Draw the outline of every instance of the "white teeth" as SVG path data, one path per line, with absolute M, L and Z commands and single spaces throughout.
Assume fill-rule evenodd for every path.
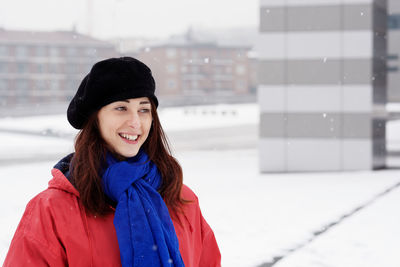
M 138 135 L 132 135 L 124 134 L 120 134 L 123 138 L 133 141 L 135 141 L 138 137 Z

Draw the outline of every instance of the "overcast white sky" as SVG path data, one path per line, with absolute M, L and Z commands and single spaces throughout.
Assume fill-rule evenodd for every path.
M 259 14 L 259 0 L 5 0 L 0 0 L 0 27 L 8 29 L 41 30 L 51 30 L 55 29 L 62 30 L 71 29 L 75 24 L 79 32 L 86 33 L 92 24 L 92 34 L 99 38 L 122 37 L 165 37 L 185 31 L 189 26 L 206 28 L 213 27 L 221 28 L 241 26 L 254 26 L 258 24 Z M 92 16 L 88 16 L 87 7 L 90 1 L 92 5 Z M 90 17 L 93 17 L 90 25 Z

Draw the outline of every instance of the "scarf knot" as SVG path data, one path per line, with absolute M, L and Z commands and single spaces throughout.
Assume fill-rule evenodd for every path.
M 109 153 L 108 152 L 106 157 L 107 167 L 103 174 L 103 186 L 106 195 L 115 202 L 118 202 L 122 194 L 133 184 L 141 180 L 143 180 L 156 190 L 158 190 L 161 183 L 161 175 L 153 162 L 149 160 L 148 155 L 140 150 L 136 156 L 120 162 Z M 118 179 L 114 179 L 113 177 L 119 177 Z
M 111 199 L 117 203 L 114 220 L 114 225 L 116 230 L 120 250 L 121 262 L 123 267 L 158 266 L 184 266 L 179 250 L 179 244 L 172 221 L 167 208 L 161 196 L 157 191 L 161 184 L 161 176 L 155 164 L 151 161 L 146 153 L 141 150 L 136 156 L 123 161 L 117 161 L 109 152 L 106 157 L 107 167 L 102 174 L 102 180 L 105 194 Z

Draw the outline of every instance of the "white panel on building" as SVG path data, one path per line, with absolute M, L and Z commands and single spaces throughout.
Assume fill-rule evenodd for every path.
M 341 149 L 340 140 L 327 140 L 323 139 L 319 140 L 313 139 L 287 139 L 287 170 L 295 172 L 296 171 L 333 171 L 341 169 Z
M 259 35 L 258 40 L 254 48 L 256 52 L 259 59 L 280 59 L 285 57 L 286 55 L 286 34 L 284 33 L 267 33 L 269 34 L 265 34 Z
M 263 159 L 260 162 L 260 167 L 261 171 L 275 172 L 281 172 L 286 169 L 286 139 L 275 138 L 273 139 L 259 139 L 260 155 L 260 159 Z
M 292 113 L 299 112 L 341 112 L 341 86 L 331 85 L 319 85 L 297 86 L 293 85 L 287 87 L 287 111 Z
M 342 107 L 343 112 L 372 112 L 373 106 L 372 91 L 373 89 L 371 85 L 342 85 L 343 98 Z
M 285 86 L 259 86 L 258 89 L 258 99 L 260 107 L 260 112 L 281 112 L 281 111 L 286 109 L 286 90 Z
M 363 170 L 370 169 L 372 165 L 372 141 L 368 139 L 346 139 L 342 141 L 342 166 L 343 170 Z

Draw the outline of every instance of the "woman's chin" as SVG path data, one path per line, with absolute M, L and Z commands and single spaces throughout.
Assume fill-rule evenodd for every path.
M 117 155 L 123 158 L 130 158 L 136 156 L 138 154 L 138 150 L 133 150 L 135 151 L 116 151 L 116 154 L 119 154 Z

